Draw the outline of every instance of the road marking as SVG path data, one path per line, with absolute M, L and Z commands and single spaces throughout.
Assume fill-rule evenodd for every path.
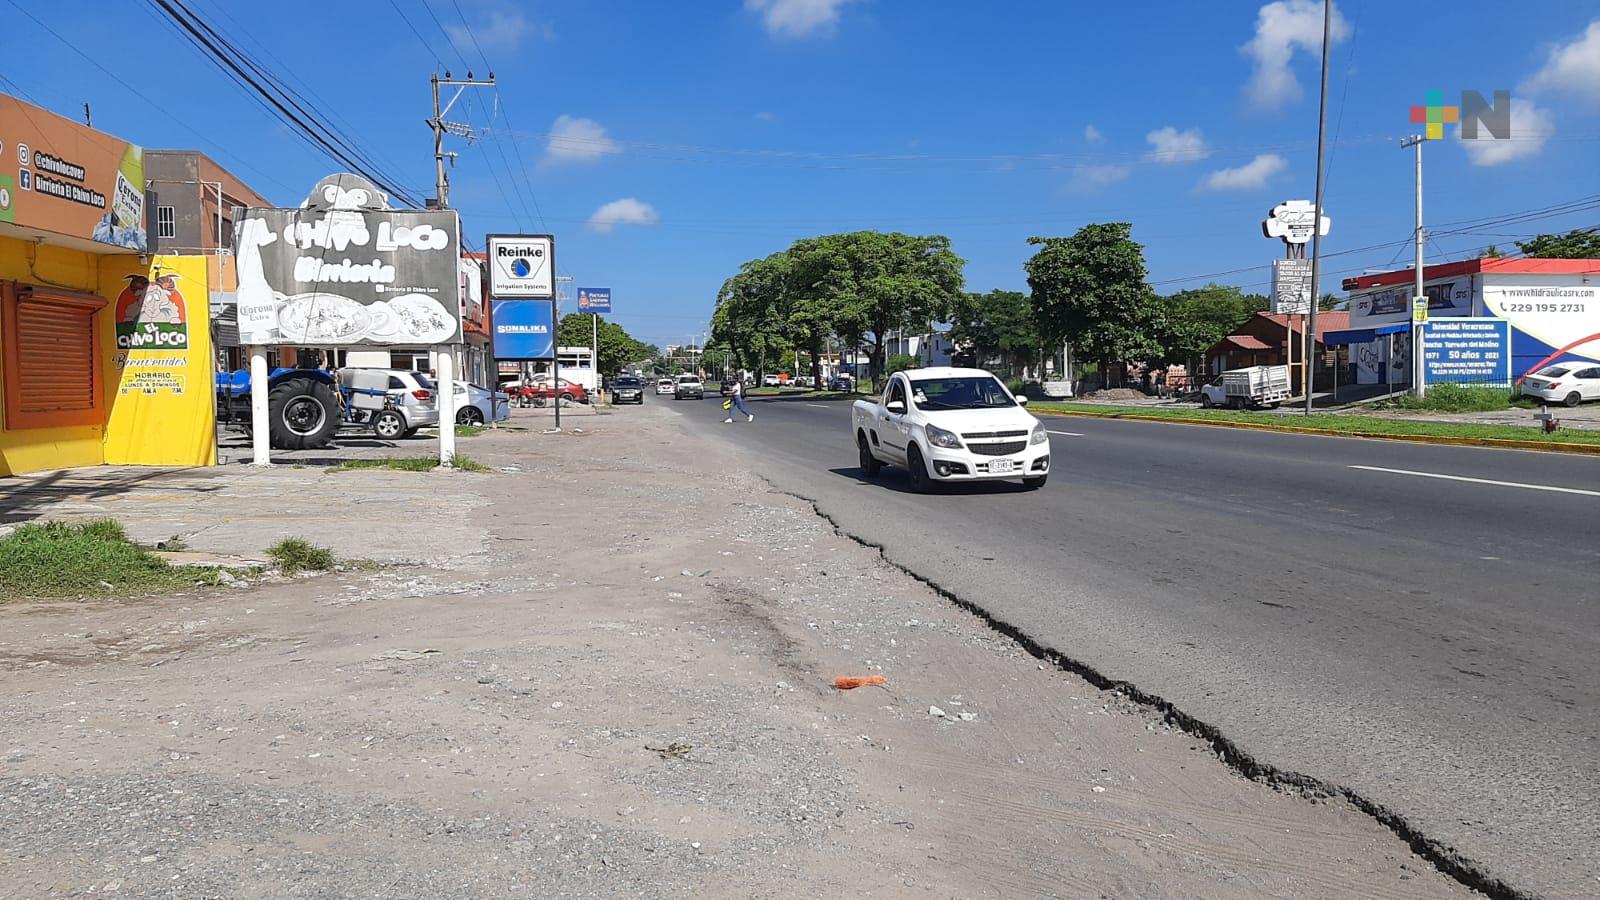
M 827 404 L 817 403 L 807 403 L 808 407 L 809 406 L 828 409 L 833 407 Z
M 1600 491 L 1589 490 L 1548 485 L 1521 483 L 1417 471 L 1358 465 L 1351 465 L 1347 468 L 1363 470 L 1483 484 L 1508 487 L 1600 497 Z
M 1046 430 L 1051 434 L 1070 436 L 1086 436 L 1082 433 L 1079 433 L 1066 431 Z

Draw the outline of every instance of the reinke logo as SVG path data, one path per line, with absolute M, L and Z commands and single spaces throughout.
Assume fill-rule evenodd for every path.
M 525 278 L 531 274 L 532 268 L 525 258 L 517 258 L 511 263 L 510 268 L 513 275 L 520 278 Z
M 1432 140 L 1443 139 L 1445 124 L 1459 124 L 1461 138 L 1465 140 L 1478 140 L 1480 124 L 1495 140 L 1510 139 L 1511 111 L 1510 91 L 1494 90 L 1492 106 L 1478 91 L 1462 90 L 1459 105 L 1444 105 L 1444 91 L 1428 90 L 1425 95 L 1425 104 L 1409 106 L 1409 122 L 1425 125 L 1425 138 Z

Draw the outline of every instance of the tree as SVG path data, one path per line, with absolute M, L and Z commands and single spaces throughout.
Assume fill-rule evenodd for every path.
M 1165 328 L 1163 303 L 1146 282 L 1146 268 L 1141 246 L 1132 240 L 1130 223 L 1088 224 L 1070 237 L 1031 237 L 1028 242 L 1041 248 L 1025 265 L 1039 328 L 1050 345 L 1068 340 L 1082 357 L 1101 362 L 1100 372 L 1109 374 L 1112 364 L 1123 364 L 1132 359 L 1155 359 L 1162 354 L 1160 336 Z
M 725 281 L 718 295 L 718 303 L 712 317 L 712 340 L 731 349 L 740 367 L 764 372 L 768 359 L 775 361 L 792 345 L 785 332 L 784 294 L 792 265 L 785 251 L 742 264 L 739 272 Z
M 1246 321 L 1255 313 L 1268 308 L 1268 298 L 1259 294 L 1246 294 L 1238 287 L 1212 283 L 1196 289 L 1183 290 L 1162 299 L 1165 306 L 1164 327 L 1161 333 L 1161 362 L 1192 364 L 1203 357 L 1208 349 Z
M 1502 258 L 1506 255 L 1494 244 L 1489 244 L 1479 254 L 1480 258 Z
M 885 374 L 917 368 L 920 364 L 917 357 L 909 354 L 899 353 L 891 356 L 886 360 Z
M 1600 259 L 1600 228 L 1575 229 L 1564 234 L 1540 234 L 1527 241 L 1516 241 L 1517 245 L 1524 255 L 1531 258 L 1589 259 Z
M 950 338 L 953 343 L 970 348 L 979 366 L 983 366 L 991 357 L 1003 357 L 1008 368 L 1015 369 L 1020 361 L 1030 359 L 1042 345 L 1032 306 L 1025 293 L 995 289 L 985 293 L 967 293 L 955 303 L 949 315 L 951 325 Z
M 600 373 L 608 377 L 616 374 L 623 366 L 646 360 L 650 355 L 647 346 L 636 340 L 617 323 L 601 318 L 598 328 L 599 352 L 598 367 Z M 573 312 L 562 317 L 558 330 L 558 345 L 563 346 L 576 346 L 589 347 L 594 337 L 590 314 Z

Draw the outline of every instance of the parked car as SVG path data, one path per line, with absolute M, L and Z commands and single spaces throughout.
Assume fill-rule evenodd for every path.
M 554 399 L 558 393 L 563 402 L 570 402 L 588 403 L 588 395 L 583 385 L 563 379 L 553 386 L 549 376 L 536 376 L 524 385 L 521 393 L 526 402 L 542 406 Z
M 854 381 L 851 376 L 842 374 L 831 377 L 827 384 L 827 389 L 831 391 L 839 391 L 850 392 L 854 390 Z
M 510 415 L 510 394 L 500 391 L 491 391 L 477 384 L 455 382 L 454 388 L 456 412 L 454 417 L 458 425 L 481 425 L 487 422 L 499 422 L 508 420 Z
M 762 387 L 776 387 L 780 386 L 780 380 L 777 374 L 767 374 L 762 377 Z
M 913 489 L 924 493 L 940 482 L 1020 478 L 1025 486 L 1036 489 L 1046 483 L 1051 463 L 1049 437 L 1042 423 L 1025 410 L 1026 398 L 1016 398 L 997 377 L 981 369 L 939 367 L 901 371 L 891 375 L 882 397 L 854 401 L 852 408 L 852 428 L 863 475 L 871 478 L 886 464 L 905 467 Z
M 1290 395 L 1290 378 L 1288 367 L 1283 365 L 1249 367 L 1224 372 L 1211 382 L 1201 387 L 1201 406 L 1207 408 L 1223 406 L 1237 409 L 1280 406 Z
M 631 376 L 621 376 L 612 381 L 611 388 L 614 402 L 618 404 L 625 403 L 634 403 L 642 405 L 645 392 L 645 385 L 639 378 Z
M 394 418 L 381 416 L 374 420 L 374 435 L 387 440 L 411 436 L 420 428 L 439 425 L 436 385 L 426 373 L 406 370 L 347 367 L 339 371 L 340 383 L 348 387 L 355 373 L 364 372 L 387 376 L 388 393 L 399 416 Z
M 1524 377 L 1519 389 L 1523 395 L 1548 402 L 1559 402 L 1569 407 L 1576 407 L 1586 400 L 1600 399 L 1600 365 L 1569 361 L 1550 365 Z
M 704 399 L 704 387 L 698 376 L 686 374 L 677 377 L 674 387 L 674 398 L 679 400 L 686 399 Z
M 655 391 L 656 395 L 669 395 L 674 393 L 674 380 L 670 377 L 663 377 L 656 380 Z

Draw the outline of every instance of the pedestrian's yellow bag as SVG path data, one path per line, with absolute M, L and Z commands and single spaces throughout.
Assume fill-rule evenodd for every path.
M 725 410 L 730 410 L 732 406 L 732 400 L 730 399 L 728 400 L 724 400 L 722 407 Z

